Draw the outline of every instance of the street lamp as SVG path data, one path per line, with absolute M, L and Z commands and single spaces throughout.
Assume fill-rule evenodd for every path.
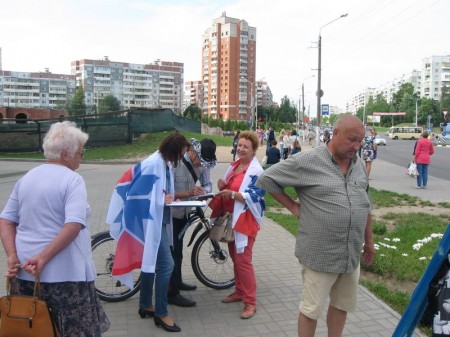
M 347 14 L 343 14 L 337 18 L 320 27 L 319 31 L 318 48 L 318 83 L 316 95 L 317 95 L 317 123 L 318 129 L 320 129 L 321 119 L 321 98 L 324 94 L 321 88 L 321 30 L 326 26 L 338 20 L 347 16 L 348 16 L 348 12 Z M 319 138 L 319 134 L 317 132 L 317 139 Z
M 248 80 L 244 77 L 242 76 L 239 78 L 243 79 L 251 85 L 251 120 L 250 129 L 252 129 L 253 125 L 254 122 L 255 124 L 255 131 L 256 129 L 255 117 L 254 113 L 255 113 L 253 106 L 254 107 L 254 87 L 254 83 Z

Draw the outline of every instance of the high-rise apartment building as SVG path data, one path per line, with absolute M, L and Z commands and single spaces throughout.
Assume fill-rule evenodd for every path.
M 203 85 L 202 81 L 188 81 L 184 83 L 184 98 L 183 111 L 188 107 L 192 105 L 196 106 L 200 108 L 202 107 L 203 103 Z
M 207 115 L 213 118 L 221 118 L 225 120 L 247 120 L 254 115 L 256 107 L 256 82 L 255 78 L 256 64 L 256 28 L 251 26 L 244 20 L 227 17 L 225 11 L 220 18 L 213 20 L 212 26 L 206 30 L 203 36 L 202 59 L 202 78 L 204 90 L 202 110 L 203 116 Z
M 440 100 L 442 92 L 442 88 L 444 85 L 448 87 L 450 86 L 450 54 L 445 56 L 433 56 L 423 59 L 422 64 L 422 76 L 421 97 L 425 97 L 430 98 L 436 100 Z
M 266 81 L 257 81 L 257 92 L 256 97 L 257 97 L 256 101 L 258 106 L 270 107 L 273 106 L 273 95 L 269 86 Z
M 75 76 L 63 74 L 52 74 L 47 68 L 46 71 L 37 73 L 29 72 L 7 71 L 0 71 L 0 106 L 6 107 L 23 108 L 39 108 L 60 109 L 65 107 L 67 102 L 73 97 L 76 85 Z
M 176 113 L 180 114 L 182 105 L 183 97 L 184 65 L 183 63 L 164 61 L 158 60 L 151 64 L 138 64 L 110 61 L 107 56 L 102 60 L 91 60 L 85 59 L 73 61 L 71 65 L 71 73 L 76 76 L 77 86 L 82 85 L 85 96 L 85 103 L 89 112 L 93 113 L 100 99 L 107 95 L 112 95 L 119 100 L 123 109 L 143 107 L 146 108 L 159 107 L 172 109 Z

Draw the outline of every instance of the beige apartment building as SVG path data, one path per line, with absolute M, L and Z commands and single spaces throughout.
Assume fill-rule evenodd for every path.
M 33 108 L 56 109 L 60 109 L 65 107 L 67 102 L 73 97 L 75 90 L 75 77 L 70 75 L 62 74 L 53 74 L 47 69 L 43 72 L 27 72 L 0 70 L 0 106 L 10 108 Z
M 93 113 L 100 99 L 107 95 L 112 95 L 119 100 L 123 109 L 136 108 L 153 108 L 158 107 L 172 109 L 175 113 L 180 114 L 183 100 L 184 63 L 157 60 L 150 64 L 137 64 L 112 61 L 107 57 L 101 60 L 94 60 L 84 59 L 71 62 L 71 73 L 76 76 L 77 86 L 82 85 L 85 93 L 85 103 L 87 107 L 88 113 Z
M 202 79 L 204 92 L 203 96 L 202 115 L 225 120 L 249 120 L 252 116 L 255 117 L 256 103 L 256 81 L 255 77 L 256 69 L 256 28 L 251 26 L 244 20 L 227 17 L 225 11 L 220 18 L 214 19 L 211 27 L 206 30 L 203 36 L 202 59 Z

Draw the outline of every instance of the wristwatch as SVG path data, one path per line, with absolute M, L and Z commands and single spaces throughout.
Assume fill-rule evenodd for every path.
M 234 191 L 231 193 L 231 199 L 233 199 L 234 201 L 236 194 Z

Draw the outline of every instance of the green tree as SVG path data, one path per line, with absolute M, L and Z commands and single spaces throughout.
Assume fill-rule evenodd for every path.
M 191 106 L 187 107 L 183 113 L 183 116 L 186 118 L 199 121 L 201 118 L 201 110 L 198 106 L 194 105 L 189 105 Z
M 397 112 L 406 112 L 406 116 L 396 118 L 398 123 L 412 123 L 414 119 L 415 114 L 416 96 L 414 92 L 414 87 L 412 83 L 403 83 L 400 88 L 397 92 L 393 94 L 393 97 L 391 103 L 392 111 Z
M 115 96 L 111 95 L 106 95 L 100 100 L 97 113 L 102 113 L 112 111 L 119 111 L 121 107 L 120 102 Z
M 74 96 L 71 100 L 69 106 L 69 115 L 73 116 L 80 115 L 85 115 L 86 113 L 86 106 L 84 102 L 84 92 L 82 87 L 81 86 L 76 89 Z

